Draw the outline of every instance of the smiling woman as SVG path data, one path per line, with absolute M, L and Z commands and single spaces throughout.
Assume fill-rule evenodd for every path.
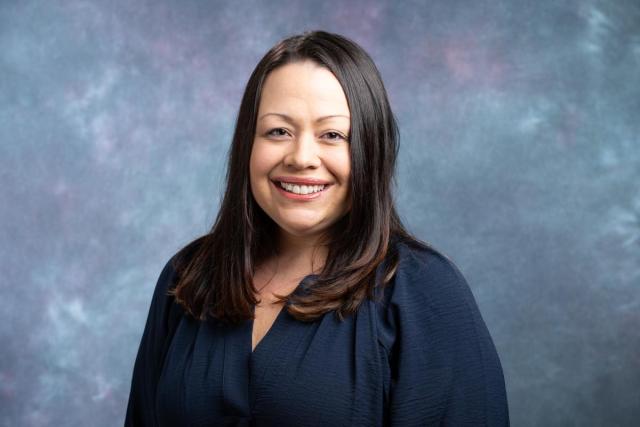
M 348 104 L 340 83 L 330 71 L 314 62 L 310 60 L 283 65 L 270 73 L 263 87 L 259 110 L 259 117 L 250 160 L 250 180 L 252 193 L 259 206 L 280 227 L 280 249 L 299 246 L 296 240 L 303 243 L 304 247 L 316 247 L 321 243 L 322 235 L 346 213 L 349 207 L 350 144 L 344 136 L 349 134 L 350 121 Z M 274 130 L 281 132 L 274 135 Z
M 398 148 L 398 129 L 380 76 L 371 58 L 355 42 L 336 34 L 316 30 L 284 39 L 268 51 L 251 74 L 241 103 L 229 157 L 226 192 L 212 231 L 187 244 L 167 262 L 158 279 L 135 363 L 125 425 L 349 426 L 509 425 L 503 374 L 498 354 L 463 274 L 447 256 L 409 234 L 399 219 L 393 201 L 392 185 Z

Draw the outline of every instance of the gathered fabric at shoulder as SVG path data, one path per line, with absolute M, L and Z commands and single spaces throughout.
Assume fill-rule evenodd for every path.
M 393 280 L 384 290 L 385 294 L 380 306 L 379 339 L 382 345 L 388 349 L 391 374 L 388 415 L 390 426 L 432 425 L 455 425 L 502 426 L 509 425 L 508 409 L 502 368 L 493 342 L 466 280 L 455 264 L 446 256 L 432 247 L 423 247 L 400 243 L 398 247 L 399 265 Z

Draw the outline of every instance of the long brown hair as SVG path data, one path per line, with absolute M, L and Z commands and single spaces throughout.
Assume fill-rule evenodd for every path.
M 278 226 L 257 204 L 251 193 L 249 181 L 249 163 L 263 83 L 270 72 L 280 66 L 296 61 L 311 60 L 333 72 L 344 90 L 351 114 L 350 148 L 351 162 L 350 186 L 351 210 L 332 226 L 327 259 L 320 274 L 314 276 L 312 284 L 304 294 L 295 292 L 282 298 L 289 301 L 287 311 L 298 320 L 310 321 L 333 309 L 340 319 L 354 312 L 364 299 L 375 297 L 376 268 L 386 259 L 382 285 L 390 281 L 397 267 L 397 257 L 390 241 L 404 241 L 419 245 L 424 244 L 406 231 L 395 209 L 392 191 L 399 140 L 398 130 L 381 77 L 373 61 L 358 44 L 342 36 L 322 31 L 311 31 L 284 39 L 271 48 L 256 66 L 249 79 L 242 98 L 229 155 L 226 177 L 226 189 L 216 220 L 210 232 L 183 248 L 175 259 L 174 266 L 178 278 L 176 288 L 169 291 L 191 316 L 203 320 L 208 316 L 233 323 L 253 318 L 253 307 L 257 302 L 252 278 L 256 267 L 269 254 L 274 252 Z

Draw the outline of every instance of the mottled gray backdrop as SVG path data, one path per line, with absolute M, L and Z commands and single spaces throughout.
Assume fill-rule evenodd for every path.
M 302 2 L 296 1 L 0 1 L 0 228 L 1 232 L 0 421 L 3 426 L 116 426 L 123 421 L 134 361 L 155 282 L 165 262 L 177 249 L 209 229 L 217 211 L 227 151 L 243 87 L 260 57 L 279 39 L 307 29 L 321 29 L 341 33 L 360 43 L 378 63 L 402 131 L 397 204 L 406 223 L 417 234 L 450 256 L 467 277 L 502 358 L 513 426 L 640 426 L 640 2 L 607 0 Z

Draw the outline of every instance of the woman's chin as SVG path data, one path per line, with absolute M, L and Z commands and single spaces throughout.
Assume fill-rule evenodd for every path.
M 286 233 L 292 236 L 297 237 L 311 237 L 316 236 L 320 234 L 324 231 L 324 227 L 317 222 L 290 222 L 292 223 L 280 224 L 280 228 Z

